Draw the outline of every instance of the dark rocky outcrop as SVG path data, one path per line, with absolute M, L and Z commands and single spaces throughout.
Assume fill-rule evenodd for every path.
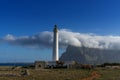
M 75 61 L 82 64 L 84 63 L 85 64 L 101 64 L 106 62 L 113 63 L 120 63 L 120 50 L 114 50 L 110 49 L 112 50 L 108 49 L 110 50 L 105 49 L 91 48 L 84 47 L 80 47 L 68 46 L 66 50 L 66 52 L 64 52 L 60 58 L 61 61 Z

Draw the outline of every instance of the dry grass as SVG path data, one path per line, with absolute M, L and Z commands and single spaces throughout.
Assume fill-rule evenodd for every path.
M 90 76 L 82 79 L 80 80 L 94 80 L 100 78 L 102 76 L 96 71 L 92 71 L 94 72 L 91 72 Z
M 120 71 L 119 69 L 103 69 L 105 70 L 101 69 L 89 70 L 85 70 L 77 69 L 79 70 L 73 69 L 74 70 L 70 69 L 52 69 L 40 70 L 28 69 L 30 73 L 30 75 L 28 76 L 2 76 L 1 75 L 0 80 L 120 80 L 120 76 L 119 78 L 120 74 L 119 75 Z M 2 67 L 4 68 L 0 68 L 0 74 L 8 73 L 9 74 L 20 74 L 21 70 L 22 70 L 24 69 L 15 70 L 11 70 L 10 71 L 11 67 Z

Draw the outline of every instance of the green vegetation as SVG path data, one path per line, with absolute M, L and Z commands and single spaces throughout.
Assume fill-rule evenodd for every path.
M 101 75 L 102 76 L 98 79 L 96 80 L 120 80 L 120 69 L 104 69 L 102 70 L 98 70 L 98 71 Z
M 6 76 L 0 75 L 0 80 L 120 80 L 120 69 L 110 69 L 101 68 L 97 69 L 90 70 L 76 69 L 46 69 L 38 70 L 30 69 L 26 69 L 29 71 L 30 75 L 13 76 Z M 16 67 L 15 69 L 12 69 L 12 67 L 0 67 L 0 74 L 14 74 L 19 75 L 25 71 L 23 70 L 27 70 L 24 68 L 20 68 Z

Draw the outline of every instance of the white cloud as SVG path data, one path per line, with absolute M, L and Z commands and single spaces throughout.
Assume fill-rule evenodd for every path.
M 12 41 L 15 40 L 15 37 L 12 35 L 9 34 L 5 36 L 4 40 L 8 41 Z
M 79 46 L 83 46 L 93 48 L 97 48 L 112 49 L 120 49 L 120 36 L 104 36 L 96 35 L 89 33 L 91 34 L 86 34 L 75 32 L 70 31 L 65 29 L 61 29 L 60 31 L 59 29 L 59 42 L 60 48 L 67 47 L 68 45 Z M 5 42 L 7 42 L 13 45 L 18 45 L 30 47 L 44 48 L 48 48 L 52 47 L 53 37 L 53 32 L 45 31 L 46 32 L 42 32 L 32 36 L 24 36 L 16 37 L 12 35 L 8 34 L 7 36 L 2 39 Z

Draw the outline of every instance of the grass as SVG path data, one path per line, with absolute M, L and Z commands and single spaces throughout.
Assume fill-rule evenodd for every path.
M 120 80 L 120 69 L 98 69 L 90 70 L 74 69 L 46 69 L 40 70 L 28 69 L 30 73 L 30 75 L 26 76 L 10 76 L 4 77 L 6 76 L 0 76 L 0 80 Z M 1 68 L 0 66 L 0 74 L 8 73 L 9 75 L 9 73 L 12 74 L 10 73 L 16 74 L 20 73 L 23 69 L 14 70 L 10 70 L 11 68 L 12 67 L 8 68 L 10 67 L 5 68 L 7 67 L 3 67 Z
M 98 70 L 102 77 L 97 80 L 120 80 L 120 69 L 104 69 L 102 70 Z

